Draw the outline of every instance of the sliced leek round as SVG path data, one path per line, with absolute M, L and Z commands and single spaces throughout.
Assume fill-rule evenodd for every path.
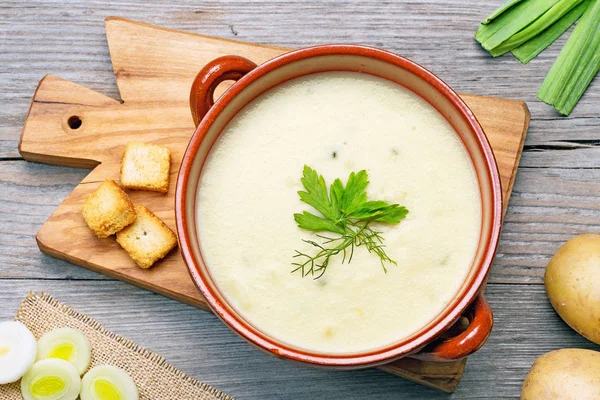
M 72 364 L 76 369 L 80 376 L 86 371 L 90 364 L 91 358 L 91 346 L 88 340 L 82 332 L 78 330 L 70 328 L 58 328 L 43 335 L 38 341 L 37 360 L 56 358 L 67 361 Z
M 25 400 L 74 400 L 78 397 L 81 387 L 81 379 L 75 367 L 70 363 L 64 360 L 55 358 L 49 358 L 35 363 L 31 368 L 23 377 L 21 381 L 21 394 Z
M 82 384 L 80 396 L 81 400 L 138 400 L 139 396 L 137 388 L 131 377 L 123 370 L 113 366 L 104 365 L 95 367 L 86 373 L 82 380 Z
M 32 365 L 35 360 L 37 348 L 35 338 L 26 326 L 20 322 L 12 321 L 4 321 L 0 323 L 0 384 L 6 384 L 16 381 L 23 376 Z

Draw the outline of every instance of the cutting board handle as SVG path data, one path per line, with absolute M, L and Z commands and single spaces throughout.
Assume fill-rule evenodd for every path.
M 453 337 L 439 340 L 427 346 L 424 350 L 412 357 L 428 361 L 455 361 L 466 357 L 479 349 L 485 343 L 491 332 L 493 324 L 493 314 L 491 308 L 481 292 L 468 309 L 463 316 L 469 315 L 470 322 L 467 328 L 461 333 Z
M 197 75 L 193 83 L 190 94 L 190 107 L 196 127 L 214 104 L 214 94 L 217 87 L 221 82 L 229 80 L 237 81 L 250 71 L 257 67 L 257 64 L 243 57 L 230 55 L 218 58 L 208 63 Z
M 48 74 L 38 83 L 24 126 L 19 145 L 19 151 L 25 160 L 65 166 L 93 168 L 105 159 L 107 146 L 113 146 L 112 141 L 107 138 L 114 130 L 113 123 L 106 118 L 106 110 L 114 110 L 122 104 L 118 101 L 74 83 Z

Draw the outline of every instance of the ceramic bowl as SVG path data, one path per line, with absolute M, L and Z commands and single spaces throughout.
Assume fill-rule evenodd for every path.
M 410 60 L 380 49 L 348 45 L 327 45 L 296 50 L 278 57 L 259 66 L 244 58 L 236 56 L 227 56 L 216 59 L 204 67 L 196 77 L 190 95 L 191 111 L 197 127 L 183 158 L 176 189 L 176 221 L 181 250 L 192 278 L 211 308 L 231 329 L 256 346 L 276 356 L 314 365 L 346 369 L 361 368 L 387 363 L 406 356 L 429 360 L 449 361 L 463 358 L 480 348 L 489 336 L 493 323 L 492 312 L 483 295 L 482 290 L 497 247 L 501 227 L 502 209 L 501 186 L 497 166 L 490 146 L 480 125 L 469 108 L 451 88 L 433 74 Z M 214 282 L 202 256 L 197 234 L 195 213 L 196 195 L 203 165 L 211 148 L 229 121 L 248 103 L 274 86 L 291 79 L 313 73 L 327 71 L 348 71 L 369 74 L 392 81 L 409 89 L 427 101 L 440 112 L 453 127 L 468 152 L 475 170 L 480 189 L 482 208 L 482 224 L 478 248 L 469 272 L 456 296 L 438 316 L 418 332 L 387 347 L 359 354 L 339 355 L 307 352 L 290 346 L 272 338 L 244 320 L 226 300 Z M 226 79 L 236 81 L 217 101 L 213 100 L 215 88 Z M 469 318 L 467 329 L 457 329 L 454 325 L 462 317 Z

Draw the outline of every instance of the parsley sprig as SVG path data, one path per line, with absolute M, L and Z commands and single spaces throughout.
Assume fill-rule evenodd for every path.
M 293 272 L 300 271 L 303 277 L 310 275 L 317 279 L 324 274 L 332 257 L 342 253 L 342 264 L 346 261 L 351 262 L 355 247 L 364 245 L 368 251 L 378 256 L 386 273 L 385 263 L 397 264 L 385 253 L 382 234 L 370 227 L 370 223 L 381 223 L 396 224 L 406 217 L 408 211 L 405 207 L 380 200 L 372 201 L 367 200 L 366 188 L 369 182 L 366 170 L 351 173 L 345 186 L 340 179 L 336 179 L 328 191 L 324 178 L 313 169 L 305 165 L 301 181 L 306 191 L 298 191 L 300 199 L 318 211 L 321 217 L 305 210 L 302 214 L 294 214 L 294 218 L 300 228 L 318 232 L 328 232 L 336 235 L 324 235 L 320 233 L 316 235 L 322 241 L 303 240 L 317 249 L 316 254 L 310 255 L 296 250 L 294 257 L 300 260 L 294 264 Z

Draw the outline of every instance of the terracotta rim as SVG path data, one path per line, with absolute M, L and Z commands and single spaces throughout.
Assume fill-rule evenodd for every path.
M 361 368 L 390 362 L 416 352 L 433 341 L 452 326 L 476 298 L 484 283 L 491 266 L 498 245 L 501 227 L 502 213 L 502 190 L 496 162 L 490 145 L 481 127 L 472 112 L 461 98 L 443 81 L 421 66 L 405 58 L 390 52 L 375 48 L 353 45 L 323 45 L 293 51 L 277 57 L 259 66 L 244 76 L 227 90 L 215 103 L 199 124 L 192 137 L 184 155 L 177 180 L 175 202 L 176 224 L 181 252 L 193 280 L 213 311 L 232 329 L 251 343 L 272 354 L 300 362 L 329 367 L 348 368 Z M 194 245 L 188 231 L 189 227 L 195 228 L 195 221 L 188 221 L 185 206 L 187 202 L 187 187 L 191 170 L 197 153 L 204 136 L 219 113 L 229 104 L 231 100 L 249 85 L 264 75 L 280 67 L 304 59 L 329 55 L 349 55 L 373 58 L 397 66 L 421 78 L 443 95 L 462 116 L 467 123 L 485 160 L 488 177 L 484 179 L 489 181 L 493 207 L 490 233 L 481 262 L 467 283 L 468 287 L 455 297 L 454 305 L 436 318 L 437 323 L 431 323 L 416 337 L 406 339 L 384 348 L 358 354 L 342 355 L 327 355 L 300 350 L 276 341 L 252 326 L 232 312 L 231 306 L 222 302 L 199 267 L 198 262 L 192 251 Z

